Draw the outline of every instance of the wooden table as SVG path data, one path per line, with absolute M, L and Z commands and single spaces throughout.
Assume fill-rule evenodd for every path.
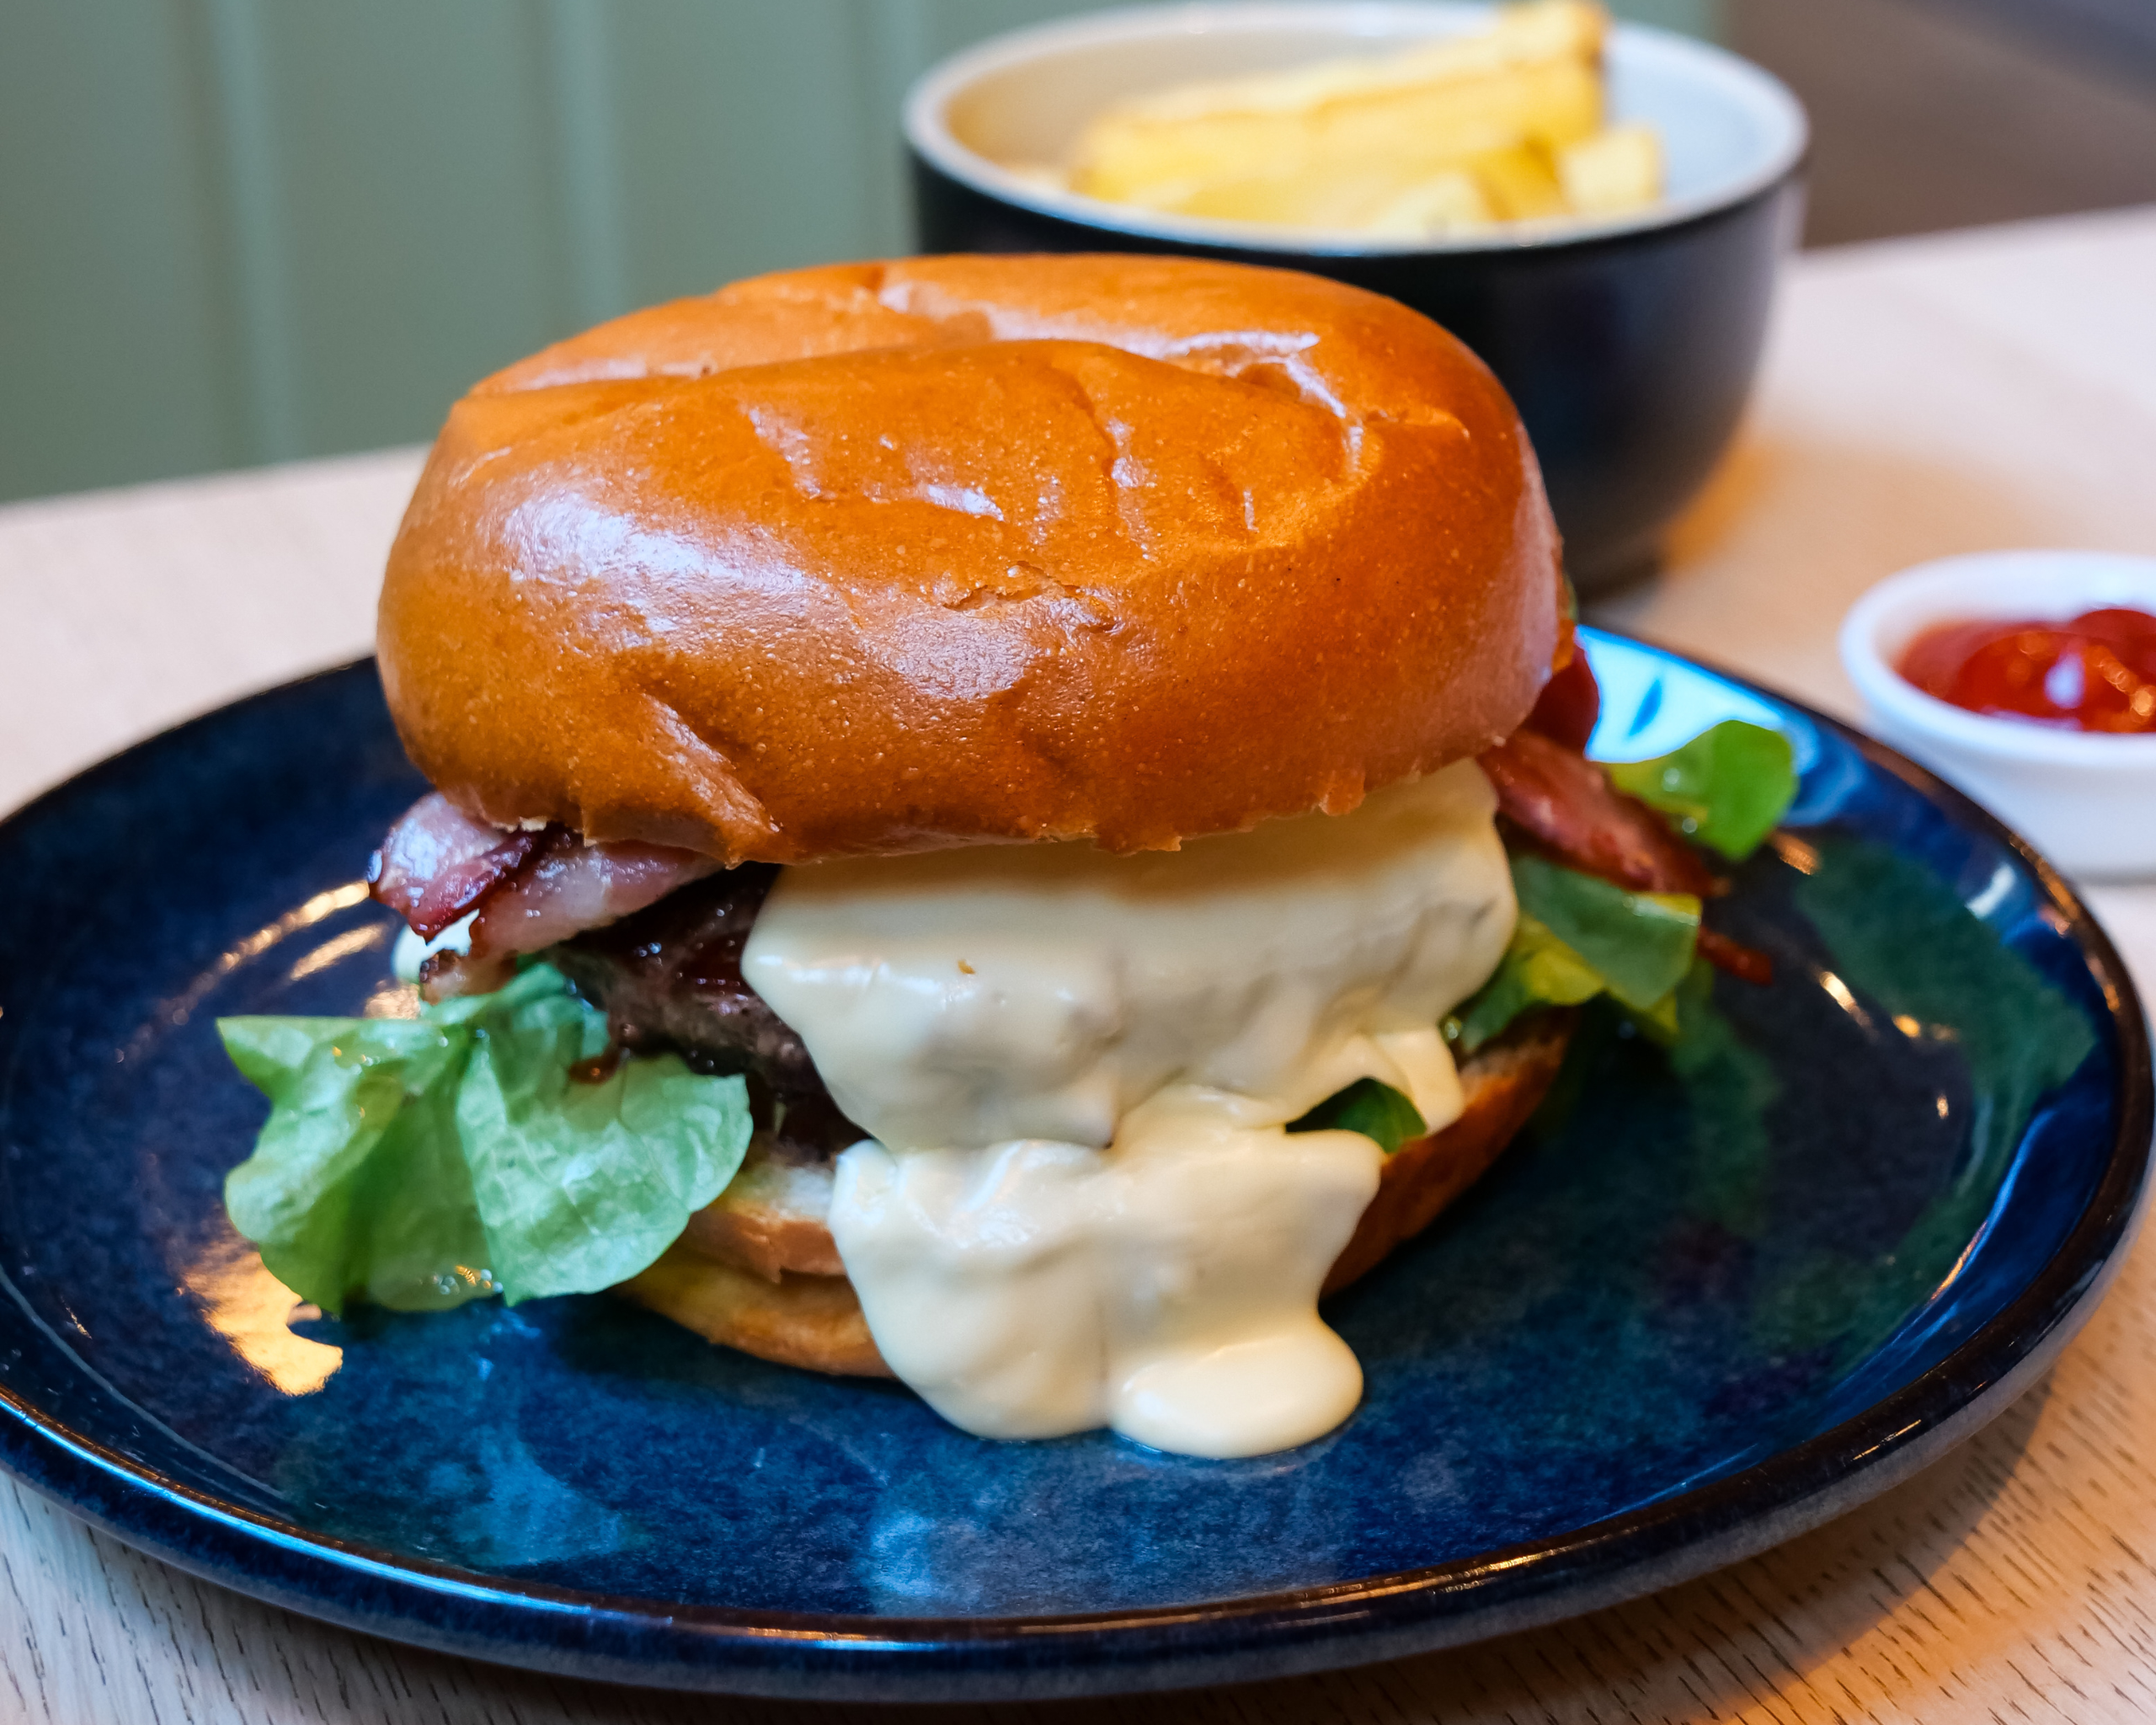
M 995 1720 L 1480 1722 L 2143 1719 L 2156 1717 L 2156 1233 L 2151 1233 L 2105 1305 L 2044 1384 L 1962 1450 L 1877 1502 L 1769 1555 L 1635 1604 L 1465 1651 L 1310 1680 L 1136 1701 L 989 1709 Z M 2016 544 L 2156 549 L 2156 210 L 1806 256 L 1793 270 L 1754 414 L 1738 448 L 1675 537 L 1668 570 L 1653 584 L 1593 606 L 1597 618 L 1694 650 L 1842 713 L 1854 710 L 1832 645 L 1840 613 L 1867 584 L 1916 559 Z M 377 573 L 419 458 L 398 453 L 0 509 L 0 806 L 182 715 L 366 649 Z M 787 1706 L 606 1690 L 413 1652 L 255 1605 L 139 1556 L 33 1496 L 0 1485 L 0 1717 L 117 1722 L 650 1722 L 864 1718 L 876 1708 Z M 2091 893 L 2147 991 L 2156 992 L 2156 885 Z

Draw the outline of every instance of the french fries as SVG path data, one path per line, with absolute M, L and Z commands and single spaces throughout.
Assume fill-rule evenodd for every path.
M 1652 131 L 1639 126 L 1604 130 L 1600 61 L 1608 16 L 1593 0 L 1529 0 L 1502 9 L 1490 29 L 1385 56 L 1334 60 L 1294 70 L 1180 87 L 1126 102 L 1095 117 L 1080 136 L 1066 166 L 1069 188 L 1086 195 L 1171 213 L 1412 238 L 1470 232 L 1500 222 L 1582 214 L 1604 216 L 1652 202 L 1661 195 L 1661 152 Z
M 1564 200 L 1568 208 L 1582 214 L 1618 214 L 1652 203 L 1659 197 L 1663 178 L 1659 136 L 1648 126 L 1634 125 L 1605 130 L 1567 147 L 1558 154 L 1557 168 Z

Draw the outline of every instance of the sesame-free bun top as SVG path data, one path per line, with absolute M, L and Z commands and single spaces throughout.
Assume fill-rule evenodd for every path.
M 1512 732 L 1535 701 L 1564 629 L 1556 532 L 1518 417 L 1487 369 L 1439 327 L 1387 298 L 1301 274 L 1183 259 L 1123 256 L 930 258 L 771 275 L 607 323 L 484 380 L 451 409 L 394 543 L 380 605 L 378 653 L 392 713 L 414 763 L 467 811 L 503 825 L 561 820 L 593 840 L 631 838 L 782 863 L 976 841 L 1090 837 L 1114 850 L 1151 848 L 1318 808 L 1344 813 L 1369 790 L 1478 751 Z

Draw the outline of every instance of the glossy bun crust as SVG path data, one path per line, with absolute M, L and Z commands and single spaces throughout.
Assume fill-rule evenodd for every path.
M 451 410 L 395 542 L 381 601 L 378 650 L 392 713 L 415 764 L 465 810 L 503 825 L 561 820 L 594 840 L 636 839 L 779 863 L 978 841 L 1090 837 L 1114 850 L 1150 849 L 1319 807 L 1343 813 L 1371 788 L 1476 752 L 1513 730 L 1548 676 L 1562 627 L 1556 535 L 1517 414 L 1485 366 L 1436 325 L 1388 299 L 1304 275 L 1181 259 L 1105 257 L 922 259 L 771 275 L 606 323 L 484 381 Z

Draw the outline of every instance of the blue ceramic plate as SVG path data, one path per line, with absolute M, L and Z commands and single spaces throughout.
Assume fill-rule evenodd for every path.
M 221 1055 L 211 1021 L 232 1012 L 354 1012 L 384 1002 L 390 924 L 355 881 L 370 846 L 417 791 L 366 664 L 271 692 L 181 728 L 93 770 L 0 824 L 0 1461 L 100 1527 L 217 1582 L 341 1624 L 522 1666 L 712 1690 L 910 1699 L 1097 1692 L 1260 1676 L 1393 1656 L 1545 1621 L 1668 1583 L 1764 1547 L 1885 1488 L 1998 1413 L 2052 1358 L 2091 1308 L 2132 1229 L 2152 1136 L 2149 1054 L 2142 1012 L 2114 949 L 2057 877 L 1987 816 L 1895 756 L 1790 704 L 1634 643 L 1592 638 L 1608 700 L 1598 750 L 1645 756 L 1732 714 L 1782 725 L 1797 745 L 1804 788 L 1785 836 L 1742 869 L 1717 919 L 1777 960 L 1772 987 L 1719 982 L 1712 1015 L 1673 1058 L 1591 1015 L 1557 1095 L 1488 1178 L 1434 1228 L 1328 1309 L 1367 1367 L 1368 1398 L 1347 1426 L 1306 1449 L 1240 1463 L 1166 1457 L 1104 1435 L 1002 1446 L 963 1435 L 894 1385 L 822 1379 L 732 1354 L 604 1296 L 420 1316 L 298 1316 L 223 1218 L 221 1180 L 247 1152 L 264 1106 Z

